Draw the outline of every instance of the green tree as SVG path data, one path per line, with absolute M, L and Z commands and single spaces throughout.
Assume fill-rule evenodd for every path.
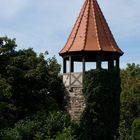
M 11 115 L 12 116 L 8 116 L 10 115 L 9 113 L 10 108 L 11 110 L 12 104 L 10 104 L 9 99 L 11 98 L 12 94 L 11 92 L 12 88 L 7 82 L 6 79 L 0 77 L 0 129 L 9 125 L 9 121 L 7 120 L 11 118 L 11 117 L 15 117 Z
M 121 114 L 120 129 L 120 133 L 121 137 L 123 140 L 127 140 L 131 139 L 131 134 L 132 124 L 135 119 L 140 116 L 140 66 L 133 63 L 134 64 L 128 64 L 126 69 L 123 69 L 121 72 L 122 86 L 121 103 Z
M 132 128 L 132 140 L 140 140 L 140 117 L 138 118 L 137 118 L 133 121 Z
M 46 61 L 43 54 L 38 55 L 31 49 L 15 50 L 16 46 L 15 39 L 10 39 L 6 37 L 2 37 L 0 40 L 0 121 L 1 123 L 0 128 L 9 127 L 14 125 L 14 123 L 28 116 L 31 116 L 37 112 L 42 110 L 47 112 L 55 110 L 62 109 L 63 97 L 63 87 L 61 77 L 59 74 L 60 70 L 60 66 L 57 62 L 56 57 L 48 58 Z
M 25 120 L 21 120 L 14 125 L 16 126 L 12 129 L 6 130 L 0 133 L 0 139 L 3 140 L 74 140 L 74 131 L 75 125 L 71 122 L 70 117 L 62 112 L 58 111 L 56 112 L 52 112 L 48 114 L 47 114 L 44 112 L 40 112 L 33 116 L 34 117 L 23 119 Z

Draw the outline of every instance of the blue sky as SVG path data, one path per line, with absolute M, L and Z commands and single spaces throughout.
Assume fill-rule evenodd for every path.
M 6 35 L 11 38 L 16 38 L 18 46 L 18 49 L 29 48 L 29 47 L 34 48 L 35 51 L 39 53 L 42 52 L 49 51 L 50 56 L 55 55 L 59 63 L 63 63 L 61 57 L 59 57 L 58 53 L 64 45 L 79 13 L 83 3 L 84 3 L 84 0 L 25 0 L 0 0 L 0 10 L 1 8 L 0 17 L 0 36 L 4 36 Z M 125 53 L 121 59 L 121 68 L 126 67 L 126 64 L 136 62 L 134 63 L 140 64 L 140 4 L 140 0 L 113 0 L 109 1 L 101 0 L 97 0 L 105 16 L 115 38 L 119 46 Z

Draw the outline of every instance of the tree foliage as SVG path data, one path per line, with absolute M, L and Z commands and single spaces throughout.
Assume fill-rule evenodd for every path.
M 70 118 L 70 117 L 62 112 L 58 111 L 56 112 L 51 112 L 48 114 L 47 114 L 44 112 L 39 112 L 32 117 L 21 120 L 14 125 L 16 126 L 12 129 L 6 130 L 0 133 L 0 139 L 3 140 L 63 140 L 61 139 L 68 140 L 74 140 L 74 127 L 75 127 L 73 123 L 71 123 Z
M 138 118 L 137 118 L 133 121 L 132 128 L 132 140 L 139 140 L 140 138 L 140 117 Z
M 121 72 L 122 86 L 121 103 L 121 113 L 120 130 L 121 137 L 123 140 L 127 140 L 131 139 L 131 135 L 132 125 L 133 121 L 140 116 L 140 66 L 133 63 L 134 64 L 128 64 L 126 69 L 123 69 Z
M 16 44 L 15 39 L 10 39 L 6 37 L 2 37 L 0 40 L 0 129 L 4 129 L 9 127 L 13 127 L 14 124 L 20 120 L 25 118 L 31 116 L 39 111 L 43 111 L 48 112 L 56 110 L 57 111 L 62 109 L 63 99 L 63 88 L 62 79 L 59 75 L 60 70 L 60 66 L 57 62 L 56 57 L 48 58 L 46 61 L 43 54 L 37 55 L 31 48 L 27 49 L 19 50 L 15 50 Z

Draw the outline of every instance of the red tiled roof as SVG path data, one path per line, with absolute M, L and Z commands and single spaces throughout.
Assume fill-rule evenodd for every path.
M 114 52 L 118 53 L 123 54 L 123 53 L 119 47 L 118 47 L 105 19 L 101 10 L 96 0 L 86 0 L 82 8 L 79 16 L 66 43 L 64 47 L 60 52 L 60 55 L 66 53 L 71 52 L 90 51 L 97 51 Z

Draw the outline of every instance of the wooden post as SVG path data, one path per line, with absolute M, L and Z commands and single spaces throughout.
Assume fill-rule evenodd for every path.
M 72 59 L 71 64 L 71 72 L 74 72 L 74 61 Z
M 69 71 L 71 74 L 71 63 L 72 59 L 70 55 L 69 57 Z
M 70 65 L 70 72 L 74 72 L 74 61 L 73 61 L 71 56 L 69 57 Z
M 82 64 L 83 68 L 82 73 L 83 71 L 82 77 L 83 75 L 82 80 L 82 86 L 83 86 L 85 74 L 86 69 L 85 62 L 85 57 L 83 57 L 82 60 Z
M 66 73 L 67 71 L 66 59 L 64 57 L 63 59 L 63 73 Z
M 83 68 L 83 74 L 84 74 L 86 70 L 85 67 L 85 57 L 82 58 Z
M 119 64 L 120 66 L 119 58 L 117 58 L 116 61 L 116 70 L 119 76 L 120 76 L 120 68 Z
M 73 57 L 69 56 L 69 63 L 70 67 L 69 74 L 69 85 L 70 83 L 69 88 L 70 90 L 71 88 L 71 78 L 72 66 L 72 58 Z
M 113 70 L 114 68 L 114 62 L 113 58 L 110 58 L 108 61 L 108 70 Z
M 98 55 L 97 59 L 96 66 L 97 69 L 101 69 L 101 55 Z

